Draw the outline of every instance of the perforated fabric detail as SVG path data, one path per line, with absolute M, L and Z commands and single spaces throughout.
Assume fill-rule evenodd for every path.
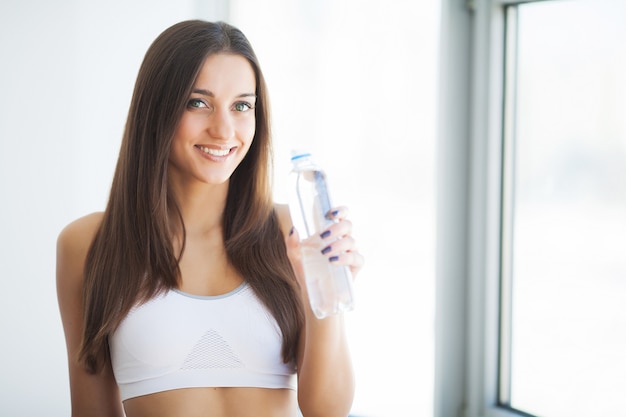
M 180 369 L 183 370 L 220 368 L 240 368 L 244 366 L 243 362 L 240 359 L 233 351 L 229 344 L 223 338 L 219 333 L 211 329 L 205 333 L 202 337 L 196 344 L 191 352 L 189 353 Z

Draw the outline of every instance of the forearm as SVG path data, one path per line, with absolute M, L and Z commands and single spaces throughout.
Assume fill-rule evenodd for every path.
M 353 401 L 355 381 L 345 331 L 343 315 L 333 316 L 319 320 L 307 309 L 305 326 L 301 342 L 301 359 L 298 372 L 298 396 L 300 407 L 304 417 L 346 417 L 349 413 Z

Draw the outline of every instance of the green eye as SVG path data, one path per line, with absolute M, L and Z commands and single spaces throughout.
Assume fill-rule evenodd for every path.
M 202 100 L 198 99 L 190 99 L 188 103 L 188 107 L 195 108 L 199 108 L 206 107 L 206 105 Z
M 249 110 L 253 108 L 252 107 L 249 103 L 243 102 L 239 102 L 234 104 L 234 110 L 240 112 L 244 112 Z

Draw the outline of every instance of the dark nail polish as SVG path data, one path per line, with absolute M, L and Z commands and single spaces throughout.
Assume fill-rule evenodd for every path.
M 327 230 L 321 234 L 320 237 L 323 239 L 329 237 L 331 233 L 329 230 Z
M 329 258 L 330 263 L 331 262 L 335 262 L 339 260 L 339 257 L 337 256 L 333 256 Z
M 338 215 L 339 211 L 337 210 L 333 211 L 332 211 L 331 215 L 334 217 L 336 217 Z
M 292 236 L 295 230 L 295 227 L 292 227 L 289 233 L 289 236 Z
M 326 254 L 331 251 L 331 246 L 328 246 L 324 248 L 321 252 L 322 254 Z

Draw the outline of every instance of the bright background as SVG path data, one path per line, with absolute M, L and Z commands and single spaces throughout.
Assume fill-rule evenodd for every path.
M 626 109 L 626 2 L 619 0 L 579 0 L 530 3 L 519 6 L 516 172 L 513 244 L 512 356 L 511 402 L 514 407 L 535 415 L 553 417 L 606 417 L 624 415 L 623 393 L 626 388 L 626 331 L 626 310 L 623 305 L 626 298 Z
M 435 122 L 439 1 L 380 0 L 262 1 L 121 0 L 89 1 L 4 0 L 0 5 L 0 191 L 0 284 L 0 416 L 69 416 L 69 394 L 65 348 L 56 300 L 55 279 L 55 240 L 62 227 L 74 219 L 105 206 L 135 77 L 145 51 L 156 36 L 169 25 L 188 18 L 225 19 L 240 27 L 253 43 L 265 73 L 272 101 L 276 150 L 276 201 L 285 202 L 289 153 L 293 147 L 310 149 L 328 172 L 335 204 L 348 204 L 361 251 L 368 257 L 366 267 L 358 278 L 357 309 L 347 316 L 358 384 L 353 413 L 362 417 L 432 415 L 433 361 Z

